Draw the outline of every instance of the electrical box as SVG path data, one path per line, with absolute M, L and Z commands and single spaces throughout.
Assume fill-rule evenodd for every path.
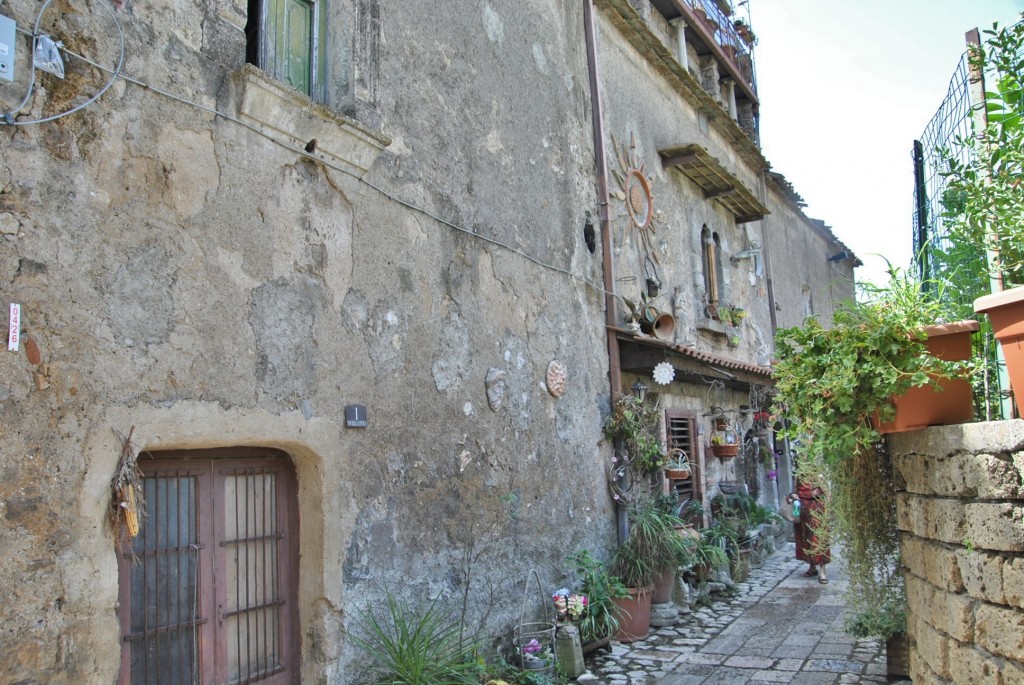
M 10 82 L 14 81 L 14 73 L 16 50 L 16 22 L 12 19 L 8 17 L 0 15 L 0 79 Z

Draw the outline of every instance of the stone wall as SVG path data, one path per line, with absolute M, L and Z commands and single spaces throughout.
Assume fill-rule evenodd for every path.
M 910 670 L 914 683 L 1003 684 L 1024 682 L 1024 451 L 1024 420 L 937 427 L 895 436 L 891 443 L 898 475 L 905 480 L 906 490 L 898 496 L 898 515 L 908 601 L 908 630 L 911 642 Z

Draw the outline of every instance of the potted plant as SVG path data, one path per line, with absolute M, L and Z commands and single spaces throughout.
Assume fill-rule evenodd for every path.
M 974 301 L 974 311 L 988 315 L 993 333 L 1003 350 L 1011 388 L 1016 398 L 1024 397 L 1024 197 L 1019 184 L 1024 171 L 1024 102 L 1020 95 L 1024 82 L 1021 75 L 1019 56 L 1024 47 L 1024 25 L 1018 24 L 985 31 L 986 39 L 981 45 L 971 45 L 969 59 L 973 68 L 986 75 L 985 111 L 987 124 L 979 133 L 957 139 L 953 150 L 941 151 L 947 168 L 943 175 L 947 184 L 942 196 L 942 223 L 945 233 L 940 241 L 930 241 L 927 256 L 931 271 L 944 281 L 956 286 L 957 300 Z
M 727 459 L 737 456 L 740 447 L 738 433 L 725 419 L 717 419 L 715 428 L 711 435 L 710 440 L 712 452 L 718 457 L 722 459 Z
M 691 468 L 686 452 L 677 448 L 670 451 L 666 462 L 664 466 L 665 477 L 670 480 L 682 480 L 689 479 L 691 474 Z
M 942 305 L 924 292 L 922 284 L 900 270 L 890 266 L 888 287 L 861 285 L 866 299 L 841 306 L 834 315 L 831 328 L 810 317 L 803 325 L 779 330 L 776 335 L 776 403 L 784 409 L 789 425 L 789 434 L 796 439 L 812 436 L 805 446 L 834 462 L 874 443 L 879 439 L 878 426 L 896 419 L 895 399 L 915 387 L 931 386 L 966 373 L 965 363 L 941 360 L 927 351 L 928 328 L 941 316 Z M 948 403 L 952 398 L 938 393 L 938 401 Z M 948 415 L 949 408 L 939 410 L 939 415 Z
M 888 288 L 867 288 L 867 300 L 849 304 L 836 312 L 831 329 L 812 318 L 799 327 L 780 330 L 776 336 L 776 406 L 786 419 L 786 434 L 797 443 L 797 480 L 824 483 L 826 502 L 825 514 L 815 533 L 825 546 L 837 542 L 843 546 L 848 578 L 847 605 L 853 609 L 883 604 L 902 594 L 893 466 L 876 425 L 894 420 L 896 410 L 893 399 L 915 386 L 931 385 L 962 372 L 963 363 L 943 361 L 928 353 L 922 328 L 941 312 L 941 305 L 924 292 L 920 283 L 891 267 Z
M 654 582 L 669 569 L 674 572 L 680 558 L 687 548 L 683 538 L 676 531 L 675 526 L 682 523 L 678 518 L 665 510 L 664 504 L 654 497 L 646 496 L 633 503 L 628 509 L 629 531 L 627 538 L 617 550 L 611 565 L 613 573 L 620 578 L 629 591 L 631 597 L 614 600 L 620 609 L 618 617 L 620 624 L 617 636 L 620 641 L 628 642 L 646 638 L 649 631 L 650 607 Z
M 861 638 L 870 637 L 880 637 L 886 644 L 887 675 L 894 677 L 896 676 L 907 677 L 909 669 L 907 623 L 905 596 L 895 596 L 889 601 L 882 604 L 864 607 L 856 613 L 850 615 L 845 626 L 846 631 L 855 637 Z
M 579 550 L 568 558 L 580 580 L 579 593 L 587 596 L 586 610 L 576 622 L 579 631 L 584 653 L 591 651 L 607 643 L 620 627 L 614 600 L 627 598 L 629 594 L 626 587 L 619 578 L 609 573 L 603 562 L 593 557 L 588 550 Z
M 756 36 L 749 25 L 742 19 L 736 19 L 733 24 L 734 28 L 741 39 L 749 46 L 755 45 L 757 40 Z
M 665 459 L 664 449 L 655 434 L 658 425 L 659 411 L 655 403 L 639 399 L 629 394 L 622 394 L 616 398 L 611 415 L 606 420 L 603 427 L 605 435 L 615 441 L 617 450 L 622 460 L 632 469 L 641 473 L 653 473 L 663 466 Z
M 700 535 L 691 547 L 692 563 L 692 570 L 698 581 L 703 582 L 709 578 L 715 569 L 725 565 L 728 561 L 725 539 L 715 533 L 711 528 L 700 530 Z
M 720 321 L 734 327 L 740 325 L 747 315 L 747 312 L 741 308 L 727 305 L 721 306 L 717 309 L 717 315 Z

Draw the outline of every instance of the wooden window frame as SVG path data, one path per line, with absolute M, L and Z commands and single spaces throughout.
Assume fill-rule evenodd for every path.
M 721 260 L 721 241 L 718 233 L 711 231 L 705 224 L 701 231 L 701 247 L 702 263 L 707 304 L 713 309 L 718 307 L 722 300 L 722 284 L 723 274 Z

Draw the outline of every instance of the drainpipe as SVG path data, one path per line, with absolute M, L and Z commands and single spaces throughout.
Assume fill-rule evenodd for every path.
M 584 0 L 584 23 L 592 112 L 592 120 L 597 183 L 597 202 L 603 261 L 603 285 L 605 293 L 606 331 L 609 365 L 610 392 L 613 399 L 622 392 L 621 368 L 618 341 L 613 327 L 617 324 L 617 308 L 614 294 L 614 270 L 609 213 L 608 172 L 606 156 L 596 42 L 596 31 L 593 0 Z M 617 527 L 620 544 L 628 534 L 628 526 L 624 510 L 620 505 L 617 509 Z

